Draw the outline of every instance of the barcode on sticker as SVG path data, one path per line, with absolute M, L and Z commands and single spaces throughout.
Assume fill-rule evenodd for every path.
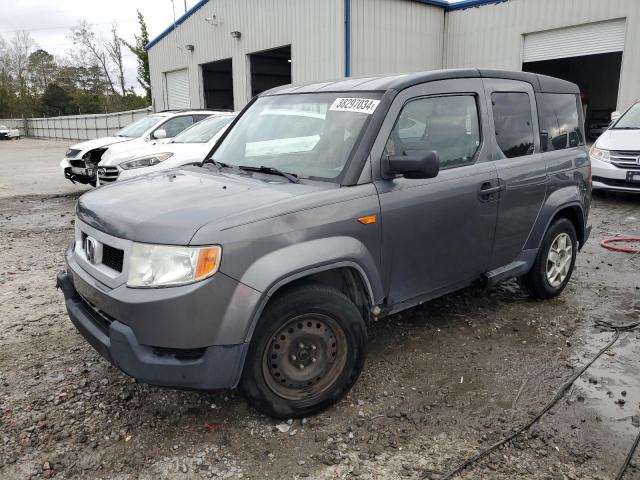
M 353 112 L 371 114 L 373 113 L 380 102 L 379 100 L 364 98 L 336 98 L 329 110 L 334 111 L 338 111 Z

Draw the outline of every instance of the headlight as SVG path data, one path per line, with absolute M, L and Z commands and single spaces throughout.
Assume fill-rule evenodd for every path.
M 608 150 L 599 149 L 594 146 L 592 146 L 590 150 L 590 157 L 594 159 L 609 163 L 610 161 L 610 151 Z
M 173 153 L 160 153 L 139 158 L 120 164 L 120 167 L 125 170 L 133 169 L 152 166 L 162 162 L 173 156 Z
M 174 286 L 195 282 L 211 276 L 218 270 L 221 257 L 221 246 L 193 247 L 171 246 L 134 243 L 131 252 L 129 263 L 129 272 L 127 286 L 136 288 Z

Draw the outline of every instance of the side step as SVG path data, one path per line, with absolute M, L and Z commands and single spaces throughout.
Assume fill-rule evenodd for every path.
M 520 276 L 526 274 L 530 268 L 530 264 L 522 259 L 485 273 L 482 277 L 483 278 L 485 287 L 490 288 L 495 286 L 511 278 Z

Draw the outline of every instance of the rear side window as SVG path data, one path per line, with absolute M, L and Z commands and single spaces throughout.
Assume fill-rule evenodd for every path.
M 172 118 L 163 124 L 160 128 L 166 130 L 166 138 L 172 138 L 194 123 L 194 118 L 190 115 L 185 116 L 181 116 Z
M 493 92 L 492 99 L 493 113 L 496 137 L 499 148 L 507 158 L 514 158 L 533 154 L 535 146 L 532 114 L 529 94 L 522 92 Z
M 440 159 L 441 169 L 458 167 L 473 163 L 475 154 L 480 144 L 479 118 L 476 100 L 474 96 L 468 95 L 431 97 L 414 100 L 407 103 L 400 114 L 386 146 L 386 154 L 391 155 L 409 155 L 421 152 L 437 151 Z
M 553 151 L 576 147 L 583 144 L 584 140 L 579 125 L 579 119 L 577 97 L 571 94 L 561 94 L 543 93 L 537 95 L 540 120 L 540 132 L 548 134 L 548 140 L 546 145 L 542 145 L 543 151 Z

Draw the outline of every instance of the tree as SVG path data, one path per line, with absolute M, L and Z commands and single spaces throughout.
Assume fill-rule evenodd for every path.
M 119 85 L 121 89 L 122 97 L 127 94 L 124 75 L 123 58 L 122 59 L 121 40 L 117 31 L 117 23 L 113 22 L 111 31 L 113 40 L 105 42 L 105 48 L 110 58 L 117 70 L 117 74 Z
M 11 76 L 17 91 L 21 97 L 28 95 L 28 71 L 29 57 L 36 44 L 27 31 L 18 31 L 15 35 L 9 45 L 8 50 L 8 55 L 9 75 Z
M 122 43 L 136 56 L 138 60 L 137 78 L 138 82 L 144 89 L 146 93 L 146 98 L 149 103 L 151 98 L 150 75 L 148 53 L 145 47 L 149 42 L 149 37 L 146 23 L 143 16 L 139 10 L 137 12 L 140 29 L 140 35 L 134 35 L 135 41 L 133 45 L 121 39 Z
M 102 44 L 101 40 L 97 38 L 95 33 L 86 21 L 82 21 L 78 26 L 71 29 L 71 38 L 75 45 L 84 50 L 84 56 L 97 64 L 101 68 L 108 87 L 112 94 L 116 94 L 113 81 L 111 77 L 109 62 L 109 57 Z
M 33 91 L 37 93 L 43 93 L 50 82 L 56 77 L 58 68 L 54 57 L 46 51 L 42 49 L 38 49 L 29 55 L 28 66 L 29 82 Z
M 71 98 L 67 92 L 56 83 L 49 83 L 44 92 L 41 99 L 42 108 L 47 116 L 53 116 L 64 115 L 74 113 L 74 108 L 71 102 Z

